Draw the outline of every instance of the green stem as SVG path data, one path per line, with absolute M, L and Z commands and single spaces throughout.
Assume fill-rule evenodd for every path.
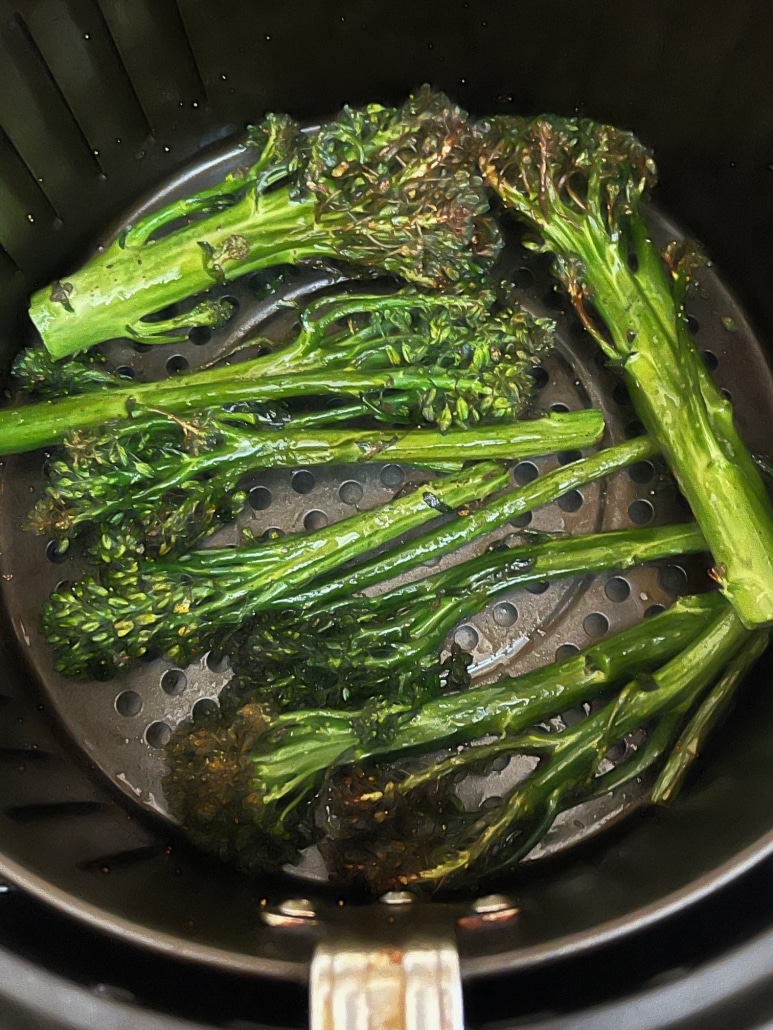
M 590 217 L 571 224 L 555 217 L 539 225 L 551 249 L 560 254 L 577 254 L 584 263 L 594 306 L 610 333 L 636 413 L 662 452 L 702 530 L 713 554 L 716 579 L 747 629 L 773 624 L 773 510 L 756 467 L 733 422 L 732 410 L 707 373 L 687 328 L 662 261 L 641 216 L 633 215 L 628 222 L 639 270 L 632 272 L 621 239 L 612 237 Z M 582 313 L 584 299 L 579 291 L 572 291 L 572 299 Z
M 423 883 L 441 884 L 463 873 L 485 856 L 496 842 L 506 842 L 499 854 L 487 862 L 488 873 L 506 869 L 528 853 L 559 811 L 597 789 L 595 779 L 599 763 L 610 746 L 634 730 L 664 717 L 677 708 L 694 703 L 749 637 L 733 609 L 726 609 L 692 642 L 641 684 L 634 680 L 607 706 L 571 728 L 556 734 L 529 733 L 511 740 L 513 753 L 525 750 L 545 754 L 545 760 L 525 782 L 514 789 L 495 817 L 472 843 L 449 854 L 433 867 L 422 871 L 418 878 Z M 521 824 L 525 825 L 526 838 L 513 841 L 512 836 Z M 538 832 L 528 833 L 529 825 L 535 822 Z
M 399 368 L 366 372 L 332 371 L 273 377 L 263 377 L 262 358 L 236 365 L 213 368 L 176 379 L 134 385 L 84 397 L 70 397 L 0 410 L 0 454 L 18 453 L 59 443 L 74 429 L 88 429 L 128 415 L 138 409 L 147 408 L 179 414 L 238 402 L 282 400 L 293 397 L 319 397 L 340 395 L 357 398 L 369 392 L 400 391 L 460 390 L 474 394 L 480 389 L 480 381 L 475 372 L 438 372 L 412 368 Z
M 272 724 L 275 742 L 269 754 L 256 753 L 252 756 L 257 790 L 265 794 L 267 803 L 283 797 L 302 783 L 308 790 L 327 767 L 451 744 L 468 743 L 487 734 L 513 735 L 544 719 L 598 696 L 609 686 L 645 668 L 650 668 L 680 652 L 725 605 L 718 594 L 680 599 L 670 609 L 560 662 L 513 678 L 434 699 L 414 711 L 384 710 L 380 717 L 389 725 L 389 732 L 381 736 L 378 723 L 373 731 L 359 729 L 356 715 L 330 710 L 293 712 L 277 717 Z
M 372 667 L 374 676 L 382 677 L 384 666 L 390 661 L 382 650 L 392 642 L 398 645 L 392 662 L 409 674 L 418 670 L 423 659 L 439 651 L 446 637 L 455 626 L 502 596 L 532 583 L 597 573 L 611 569 L 622 570 L 647 562 L 705 550 L 705 543 L 695 525 L 641 530 L 627 530 L 577 537 L 567 537 L 490 553 L 369 600 L 373 611 L 383 611 L 383 621 L 365 628 L 357 638 L 356 645 L 363 667 Z M 410 618 L 403 619 L 390 613 L 412 601 Z
M 43 617 L 44 631 L 57 652 L 57 667 L 67 675 L 82 676 L 97 663 L 112 668 L 124 666 L 151 647 L 159 647 L 174 658 L 189 657 L 214 645 L 217 634 L 242 622 L 280 596 L 289 597 L 315 577 L 436 517 L 436 501 L 452 508 L 486 496 L 506 486 L 509 476 L 498 466 L 483 462 L 446 479 L 429 483 L 381 507 L 363 512 L 312 533 L 261 543 L 252 547 L 196 550 L 173 562 L 141 561 L 131 568 L 110 570 L 107 587 L 88 577 L 53 593 L 45 606 Z
M 690 768 L 703 749 L 710 734 L 727 710 L 739 685 L 769 644 L 769 633 L 756 633 L 729 662 L 720 679 L 704 700 L 684 730 L 662 770 L 652 790 L 651 801 L 656 804 L 665 805 L 671 804 L 681 789 Z
M 296 606 L 308 605 L 345 596 L 389 579 L 421 563 L 448 553 L 457 548 L 525 513 L 550 503 L 572 490 L 603 477 L 617 472 L 631 464 L 654 457 L 658 453 L 655 444 L 646 437 L 640 437 L 560 467 L 476 510 L 472 509 L 460 520 L 441 526 L 351 570 L 316 584 L 295 597 Z
M 218 495 L 222 497 L 234 489 L 242 476 L 259 468 L 374 462 L 406 462 L 441 468 L 476 460 L 511 460 L 573 448 L 584 448 L 597 443 L 604 431 L 603 415 L 595 410 L 561 413 L 534 420 L 443 433 L 424 429 L 367 431 L 355 428 L 334 430 L 286 429 L 263 431 L 233 426 L 224 420 L 217 429 L 219 444 L 201 453 L 182 453 L 150 463 L 132 446 L 129 465 L 126 469 L 86 467 L 80 453 L 61 485 L 57 476 L 49 489 L 55 508 L 67 511 L 67 532 L 73 524 L 98 522 L 126 508 L 126 489 L 132 490 L 132 508 L 154 504 L 169 493 L 205 476 L 217 477 Z M 78 495 L 68 494 L 68 481 L 81 464 L 85 468 L 86 490 L 81 491 L 82 479 L 77 481 Z M 108 446 L 120 428 L 106 428 Z M 130 422 L 125 425 L 130 437 L 135 427 Z M 207 480 L 207 490 L 211 492 L 213 480 Z
M 132 329 L 138 332 L 146 316 L 212 287 L 269 266 L 334 256 L 329 233 L 315 224 L 316 200 L 291 201 L 287 187 L 259 196 L 252 191 L 228 207 L 167 236 L 133 243 L 118 239 L 76 273 L 32 295 L 30 315 L 50 353 L 57 359 L 113 338 L 126 336 Z

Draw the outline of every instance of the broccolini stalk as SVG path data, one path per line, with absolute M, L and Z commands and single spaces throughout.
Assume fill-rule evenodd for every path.
M 161 409 L 179 415 L 209 407 L 249 402 L 277 403 L 296 398 L 341 396 L 356 398 L 377 418 L 398 422 L 435 424 L 442 430 L 498 419 L 511 419 L 523 410 L 535 388 L 529 371 L 553 342 L 553 325 L 547 321 L 534 318 L 485 291 L 475 296 L 453 297 L 424 294 L 409 289 L 390 295 L 340 296 L 313 303 L 303 316 L 296 339 L 281 351 L 237 364 L 204 369 L 172 380 L 126 385 L 91 394 L 88 399 L 69 397 L 0 411 L 0 453 L 13 453 L 57 443 L 75 429 L 88 429 L 128 415 L 140 408 Z
M 554 270 L 568 291 L 579 316 L 607 355 L 620 365 L 639 418 L 662 451 L 692 509 L 713 554 L 716 580 L 748 628 L 773 624 L 773 510 L 752 460 L 733 423 L 731 406 L 709 378 L 685 325 L 684 280 L 690 273 L 683 263 L 669 271 L 649 235 L 641 197 L 655 181 L 655 167 L 649 153 L 631 134 L 585 120 L 546 116 L 531 120 L 497 116 L 481 127 L 482 149 L 481 166 L 488 181 L 508 206 L 540 234 L 535 248 L 554 253 Z
M 490 462 L 469 468 L 447 479 L 430 482 L 378 508 L 360 513 L 315 532 L 261 543 L 246 548 L 197 550 L 174 561 L 141 561 L 110 568 L 106 586 L 89 577 L 55 591 L 45 605 L 42 621 L 47 640 L 54 646 L 57 668 L 66 675 L 81 676 L 126 665 L 154 647 L 177 659 L 187 659 L 222 640 L 223 633 L 244 621 L 274 598 L 290 595 L 319 575 L 436 517 L 438 507 L 445 510 L 475 502 L 508 485 L 508 473 Z
M 655 444 L 647 437 L 639 437 L 560 467 L 517 489 L 469 511 L 462 522 L 444 524 L 391 549 L 385 554 L 359 564 L 348 571 L 338 572 L 296 593 L 294 604 L 298 608 L 348 596 L 369 586 L 382 582 L 422 563 L 444 555 L 523 514 L 555 501 L 572 490 L 619 471 L 632 464 L 654 457 L 658 453 Z M 265 607 L 270 608 L 285 606 L 281 600 L 276 606 L 272 601 Z
M 258 430 L 221 410 L 201 413 L 186 420 L 154 411 L 125 422 L 110 424 L 93 434 L 75 433 L 66 440 L 64 458 L 49 462 L 49 485 L 27 520 L 27 528 L 68 541 L 84 526 L 104 527 L 97 553 L 108 561 L 117 548 L 125 552 L 129 538 L 139 549 L 163 555 L 184 550 L 240 513 L 246 496 L 236 488 L 244 475 L 259 468 L 379 461 L 413 462 L 443 471 L 469 460 L 517 458 L 592 445 L 604 434 L 603 416 L 598 411 L 586 410 L 516 423 L 442 433 L 429 430 L 366 431 L 359 429 L 294 429 Z
M 148 316 L 257 269 L 284 264 L 335 259 L 364 270 L 394 274 L 429 287 L 478 283 L 502 247 L 498 230 L 487 214 L 489 201 L 476 164 L 477 144 L 465 113 L 440 94 L 424 88 L 397 110 L 373 104 L 357 111 L 345 107 L 335 120 L 306 136 L 288 118 L 269 116 L 248 143 L 259 150 L 257 166 L 215 188 L 186 202 L 173 204 L 135 224 L 77 272 L 34 294 L 29 312 L 51 354 L 59 358 L 115 337 L 128 337 L 145 342 L 164 342 L 168 326 L 158 331 Z M 188 324 L 210 324 L 192 312 Z M 204 216 L 188 225 L 187 215 L 204 211 Z
M 579 537 L 563 536 L 511 548 L 501 548 L 372 598 L 347 599 L 301 612 L 259 614 L 231 654 L 234 677 L 228 688 L 229 695 L 270 703 L 276 708 L 325 707 L 347 705 L 381 695 L 390 702 L 420 702 L 439 694 L 442 687 L 465 688 L 469 683 L 469 655 L 453 645 L 447 659 L 441 660 L 440 651 L 448 634 L 459 623 L 514 589 L 533 583 L 613 569 L 621 570 L 646 562 L 705 550 L 703 538 L 694 525 L 625 530 Z
M 524 857 L 539 841 L 562 809 L 605 791 L 608 785 L 599 768 L 610 747 L 635 730 L 664 724 L 669 736 L 674 730 L 673 712 L 686 713 L 751 637 L 729 605 L 704 631 L 667 663 L 652 673 L 634 679 L 610 702 L 594 714 L 557 734 L 536 730 L 512 738 L 512 753 L 533 753 L 541 758 L 539 766 L 524 783 L 516 787 L 486 821 L 487 825 L 472 841 L 457 840 L 445 842 L 433 865 L 419 872 L 417 882 L 437 888 L 469 872 L 471 868 L 491 874 L 507 869 Z M 618 768 L 609 777 L 617 785 L 642 772 L 641 762 L 634 760 L 630 769 Z M 655 758 L 659 748 L 649 752 Z
M 416 708 L 377 700 L 354 712 L 337 709 L 312 709 L 276 715 L 267 705 L 250 703 L 226 720 L 215 716 L 214 721 L 179 730 L 171 742 L 166 794 L 172 811 L 195 841 L 243 865 L 259 868 L 266 862 L 256 844 L 268 838 L 288 839 L 288 817 L 308 802 L 327 771 L 373 759 L 430 751 L 442 746 L 469 743 L 488 734 L 513 737 L 534 724 L 598 696 L 617 683 L 659 665 L 681 652 L 728 607 L 718 593 L 679 600 L 669 609 L 570 658 L 511 679 L 436 698 Z
M 690 768 L 703 749 L 710 734 L 728 709 L 740 684 L 768 646 L 770 634 L 760 631 L 753 635 L 727 665 L 719 680 L 702 702 L 680 736 L 660 773 L 651 793 L 652 803 L 666 805 L 671 804 L 679 792 Z

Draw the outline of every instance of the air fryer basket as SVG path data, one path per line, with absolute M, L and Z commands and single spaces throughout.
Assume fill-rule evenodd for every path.
M 187 167 L 219 162 L 246 123 L 271 108 L 314 120 L 347 102 L 396 101 L 427 80 L 476 113 L 576 111 L 635 129 L 656 152 L 663 182 L 658 204 L 705 243 L 741 305 L 715 281 L 706 296 L 694 298 L 698 343 L 718 358 L 721 382 L 739 399 L 746 437 L 754 447 L 771 450 L 771 377 L 754 346 L 738 347 L 735 338 L 754 341 L 744 310 L 764 332 L 773 326 L 769 240 L 773 207 L 773 111 L 767 43 L 773 31 L 773 14 L 761 3 L 738 4 L 731 21 L 707 18 L 700 5 L 534 4 L 531 11 L 500 3 L 394 4 L 305 2 L 283 8 L 231 0 L 32 0 L 0 4 L 0 341 L 7 364 L 24 332 L 24 301 L 31 291 L 77 263 L 119 213 Z M 385 942 L 407 928 L 456 936 L 464 975 L 471 977 L 535 963 L 633 931 L 738 875 L 773 849 L 773 760 L 766 742 L 773 723 L 769 660 L 760 664 L 730 724 L 684 798 L 669 813 L 639 813 L 604 840 L 495 886 L 504 896 L 438 904 L 345 904 L 329 888 L 283 880 L 251 882 L 196 853 L 164 822 L 138 812 L 93 764 L 106 747 L 120 748 L 121 719 L 112 719 L 116 739 L 101 744 L 55 719 L 37 676 L 46 658 L 25 645 L 34 635 L 27 614 L 14 602 L 4 616 L 5 681 L 0 691 L 0 867 L 8 877 L 82 920 L 156 950 L 246 972 L 304 981 L 315 942 L 331 929 Z M 33 596 L 55 572 L 16 553 L 5 559 L 5 597 L 13 599 L 21 576 L 25 595 Z M 31 476 L 40 466 L 39 456 L 19 460 Z M 623 434 L 627 419 L 623 405 L 615 414 Z M 111 706 L 117 691 L 104 685 Z

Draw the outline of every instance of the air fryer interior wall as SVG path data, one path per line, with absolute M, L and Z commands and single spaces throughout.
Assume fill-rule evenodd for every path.
M 332 113 L 344 103 L 399 102 L 412 86 L 428 81 L 474 112 L 578 112 L 634 129 L 655 150 L 661 173 L 659 204 L 701 239 L 765 337 L 773 327 L 770 242 L 773 217 L 773 67 L 769 60 L 773 9 L 752 1 L 713 15 L 704 4 L 514 3 L 299 2 L 291 6 L 231 0 L 36 0 L 0 2 L 0 342 L 6 364 L 23 337 L 25 296 L 75 265 L 109 222 L 146 190 L 271 108 L 312 120 Z M 1 785 L 18 798 L 21 776 L 26 799 L 0 814 L 0 847 L 4 872 L 101 930 L 106 926 L 173 954 L 202 956 L 200 945 L 239 955 L 236 967 L 301 980 L 314 939 L 260 928 L 260 898 L 282 899 L 282 883 L 253 885 L 190 852 L 164 828 L 136 821 L 38 708 L 35 686 L 14 647 L 12 626 L 4 625 L 8 702 L 0 715 Z M 644 816 L 560 864 L 503 884 L 523 897 L 526 915 L 507 930 L 461 939 L 464 972 L 473 976 L 555 955 L 554 941 L 576 949 L 631 930 L 682 905 L 713 889 L 768 852 L 773 824 L 773 772 L 768 739 L 773 719 L 769 660 L 761 664 L 738 710 L 690 791 L 671 813 Z M 29 850 L 22 828 L 25 818 L 62 820 L 63 834 L 89 834 L 95 843 L 92 867 L 69 867 L 64 857 Z M 117 821 L 125 828 L 125 849 L 111 861 L 99 848 L 100 823 Z M 320 902 L 335 912 L 334 894 Z M 50 759 L 34 759 L 31 745 Z

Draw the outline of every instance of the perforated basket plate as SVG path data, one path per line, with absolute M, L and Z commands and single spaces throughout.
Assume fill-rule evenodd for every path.
M 38 627 L 40 608 L 53 586 L 76 577 L 85 567 L 75 547 L 62 558 L 53 543 L 20 531 L 22 518 L 45 488 L 45 453 L 17 456 L 6 461 L 0 542 L 4 596 L 15 630 L 65 730 L 96 767 L 133 801 L 165 817 L 163 786 L 165 745 L 174 729 L 201 706 L 213 706 L 231 673 L 214 651 L 184 669 L 157 658 L 107 682 L 73 682 L 56 675 Z M 486 682 L 556 660 L 663 608 L 685 589 L 705 586 L 705 565 L 675 563 L 552 583 L 514 592 L 455 629 L 455 641 L 473 653 L 475 682 Z M 641 432 L 623 384 L 608 368 L 572 313 L 566 309 L 549 276 L 547 262 L 511 244 L 502 269 L 519 288 L 522 303 L 534 313 L 554 317 L 559 328 L 559 350 L 538 369 L 536 411 L 566 411 L 594 405 L 603 411 L 609 428 L 604 447 Z M 242 527 L 256 534 L 308 532 L 363 509 L 388 501 L 405 483 L 425 477 L 418 470 L 391 464 L 256 471 L 249 482 L 248 501 L 236 524 L 223 529 L 211 542 L 234 543 Z M 659 461 L 641 463 L 607 480 L 576 490 L 444 559 L 434 569 L 484 549 L 496 538 L 516 544 L 534 530 L 576 534 L 685 520 L 689 513 L 673 482 Z M 696 339 L 721 386 L 732 394 L 741 428 L 755 447 L 755 428 L 772 416 L 770 375 L 740 309 L 709 268 L 692 290 L 689 308 Z M 235 323 L 215 332 L 197 331 L 187 344 L 150 348 L 117 340 L 105 346 L 110 364 L 147 379 L 196 369 L 225 351 L 235 337 L 257 328 L 281 334 L 289 329 L 288 315 L 277 311 L 276 296 L 265 299 L 266 275 L 260 274 L 220 289 L 240 306 Z M 635 806 L 647 784 L 636 785 L 564 815 L 532 857 L 570 845 Z M 131 221 L 150 207 L 209 185 L 240 160 L 240 150 L 232 149 L 174 181 L 126 218 Z M 473 805 L 529 773 L 532 760 L 514 758 L 505 770 L 468 788 L 467 801 Z M 580 455 L 572 452 L 520 461 L 512 470 L 514 487 Z M 280 291 L 297 298 L 331 284 L 337 276 L 326 271 L 291 274 Z M 297 875 L 319 875 L 318 863 L 311 857 L 294 871 Z M 653 211 L 655 232 L 665 239 L 675 232 Z M 608 757 L 619 762 L 638 742 L 631 738 Z M 736 380 L 743 356 L 747 364 L 742 392 Z M 583 718 L 588 706 L 567 714 L 566 719 Z M 748 361 L 760 374 L 750 378 Z

